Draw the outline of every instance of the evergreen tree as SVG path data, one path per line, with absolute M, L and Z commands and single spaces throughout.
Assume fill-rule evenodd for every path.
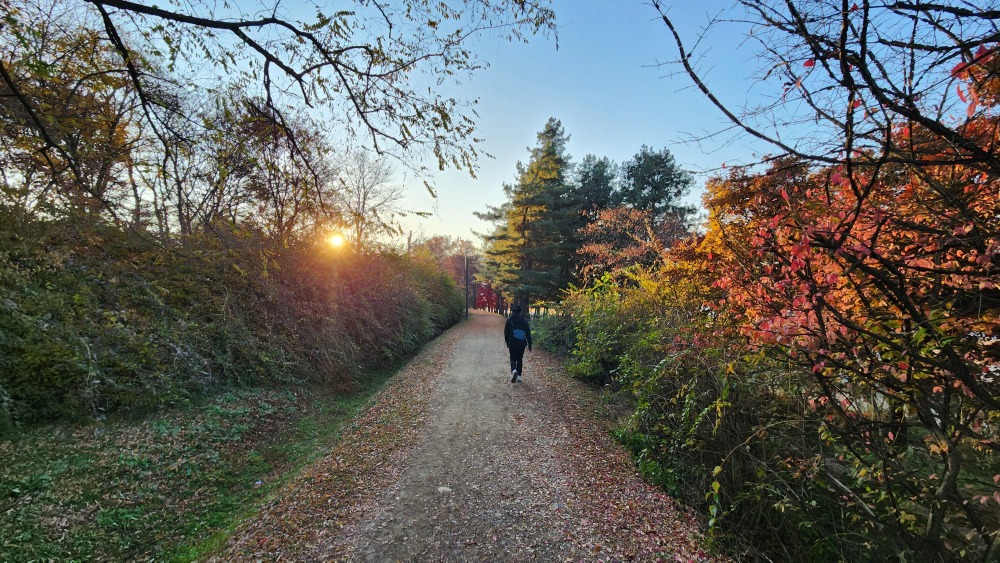
M 577 231 L 586 223 L 582 213 L 584 200 L 569 183 L 570 158 L 566 151 L 567 136 L 559 120 L 551 117 L 537 137 L 538 141 L 527 164 L 517 164 L 518 182 L 504 187 L 509 202 L 476 216 L 497 223 L 494 233 L 486 237 L 487 247 L 484 271 L 492 275 L 497 286 L 520 302 L 527 304 L 536 299 L 553 299 L 573 280 L 576 252 L 580 245 Z
M 689 192 L 694 182 L 692 176 L 677 165 L 673 156 L 666 148 L 656 152 L 644 144 L 634 157 L 621 166 L 621 184 L 617 195 L 618 205 L 630 207 L 650 212 L 655 224 L 679 226 L 686 230 L 694 217 L 696 210 L 694 206 L 682 204 L 680 200 Z
M 493 233 L 483 236 L 485 243 L 485 256 L 477 278 L 478 282 L 487 282 L 499 290 L 511 295 L 519 285 L 520 259 L 520 251 L 523 241 L 516 234 L 516 229 L 512 229 L 510 218 L 512 205 L 509 201 L 497 207 L 489 206 L 486 212 L 474 212 L 478 218 L 495 223 Z M 502 189 L 510 200 L 515 189 L 506 183 Z
M 593 155 L 586 155 L 576 168 L 575 179 L 575 192 L 584 200 L 584 211 L 588 222 L 593 220 L 601 211 L 612 206 L 614 199 L 616 187 L 616 179 L 619 173 L 617 165 L 606 157 L 597 157 Z

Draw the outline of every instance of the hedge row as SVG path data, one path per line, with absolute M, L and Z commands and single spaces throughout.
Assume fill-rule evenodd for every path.
M 363 371 L 402 359 L 461 318 L 463 299 L 449 277 L 433 266 L 390 254 L 363 255 L 337 252 L 318 243 L 303 242 L 289 247 L 269 244 L 262 236 L 246 233 L 192 237 L 163 244 L 141 234 L 106 227 L 79 232 L 71 224 L 51 223 L 33 225 L 29 234 L 0 224 L 0 337 L 0 434 L 21 424 L 102 417 L 112 413 L 139 413 L 188 401 L 228 386 L 310 383 L 349 387 Z

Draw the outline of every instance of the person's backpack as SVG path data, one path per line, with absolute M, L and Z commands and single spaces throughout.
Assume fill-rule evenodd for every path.
M 522 341 L 526 341 L 527 334 L 525 330 L 521 329 L 515 329 L 511 332 L 514 339 Z

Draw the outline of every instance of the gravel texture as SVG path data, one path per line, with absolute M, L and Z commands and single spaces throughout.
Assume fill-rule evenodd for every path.
M 468 320 L 439 338 L 414 359 L 353 423 L 336 449 L 307 469 L 256 516 L 240 525 L 216 560 L 405 561 L 714 561 L 703 549 L 697 520 L 664 494 L 640 480 L 629 457 L 611 437 L 595 413 L 599 406 L 594 391 L 566 377 L 558 359 L 538 351 L 526 354 L 524 382 L 511 385 L 501 316 L 473 311 Z

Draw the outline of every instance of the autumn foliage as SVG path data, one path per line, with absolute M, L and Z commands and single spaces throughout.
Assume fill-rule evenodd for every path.
M 980 557 L 994 547 L 1000 497 L 995 481 L 996 465 L 998 295 L 995 268 L 999 249 L 997 186 L 988 173 L 958 165 L 933 166 L 909 173 L 866 160 L 862 154 L 850 175 L 842 167 L 812 170 L 797 162 L 779 161 L 761 175 L 734 171 L 707 200 L 713 215 L 714 237 L 705 242 L 716 254 L 717 287 L 726 291 L 727 306 L 739 311 L 748 345 L 797 368 L 804 418 L 814 420 L 823 453 L 799 460 L 812 480 L 840 496 L 841 505 L 873 531 L 893 528 L 900 552 L 916 546 L 929 553 L 950 553 L 946 545 L 967 544 L 958 535 L 971 535 Z M 735 213 L 731 203 L 741 196 L 748 204 Z
M 398 361 L 458 319 L 463 301 L 452 280 L 432 263 L 381 250 L 368 235 L 394 222 L 394 210 L 369 205 L 360 209 L 345 204 L 352 168 L 336 158 L 357 148 L 330 134 L 329 128 L 277 83 L 269 64 L 296 75 L 301 95 L 325 97 L 326 82 L 306 83 L 312 71 L 297 73 L 288 65 L 300 60 L 294 45 L 327 53 L 347 37 L 321 31 L 328 26 L 346 29 L 347 11 L 334 18 L 317 14 L 315 25 L 272 19 L 266 24 L 312 36 L 313 42 L 256 41 L 243 31 L 253 27 L 238 6 L 195 3 L 173 12 L 135 3 L 114 8 L 100 3 L 20 0 L 0 3 L 0 313 L 0 435 L 14 427 L 41 422 L 102 418 L 113 413 L 142 413 L 195 400 L 232 386 L 305 383 L 347 388 L 365 371 Z M 367 125 L 409 131 L 402 145 L 417 145 L 428 120 L 386 108 L 399 122 L 366 113 Z M 269 53 L 263 68 L 232 57 L 263 53 L 255 49 L 240 54 L 207 30 L 221 26 Z M 394 86 L 392 99 L 447 120 L 453 102 L 424 104 Z M 351 249 L 332 250 L 324 241 L 337 228 L 364 223 Z M 470 131 L 449 125 L 450 134 L 433 135 L 438 156 L 444 159 Z M 511 15 L 505 8 L 481 1 L 474 11 L 483 17 Z M 382 12 L 387 21 L 412 18 L 415 12 Z M 437 41 L 423 33 L 411 43 L 400 37 L 399 47 Z M 467 64 L 470 52 L 449 59 L 446 66 Z M 392 67 L 388 48 L 375 57 Z M 412 5 L 421 14 L 446 8 Z M 256 96 L 250 84 L 263 76 L 263 86 Z M 243 70 L 255 78 L 249 82 L 238 79 Z M 203 73 L 196 81 L 185 72 Z
M 647 476 L 701 509 L 720 541 L 736 554 L 788 560 L 853 560 L 991 561 L 1000 556 L 1000 188 L 997 51 L 988 44 L 969 51 L 949 74 L 963 114 L 951 120 L 909 119 L 886 102 L 879 117 L 859 103 L 842 110 L 862 124 L 844 124 L 847 149 L 830 158 L 791 153 L 767 159 L 762 167 L 732 167 L 708 182 L 705 203 L 709 215 L 704 234 L 691 243 L 658 248 L 643 267 L 607 272 L 609 262 L 595 260 L 589 268 L 606 273 L 583 288 L 569 292 L 563 304 L 576 336 L 571 368 L 579 375 L 625 391 L 634 409 L 619 433 Z M 855 132 L 884 116 L 891 118 L 885 128 Z M 819 67 L 818 59 L 806 59 L 807 72 Z

